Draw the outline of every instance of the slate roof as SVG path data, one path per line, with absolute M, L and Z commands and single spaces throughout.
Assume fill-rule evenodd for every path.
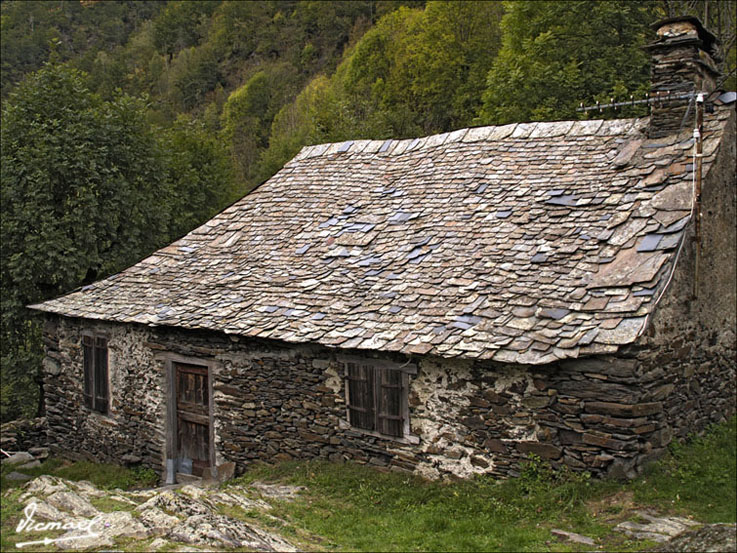
M 692 209 L 692 131 L 650 141 L 644 137 L 647 119 L 518 124 L 467 129 L 418 139 L 346 142 L 306 147 L 266 183 L 181 239 L 122 272 L 60 298 L 36 305 L 35 309 L 74 317 L 202 329 L 295 342 L 314 342 L 333 347 L 371 349 L 538 364 L 571 357 L 610 352 L 637 339 L 669 278 Z M 724 105 L 705 118 L 703 175 L 707 175 L 732 108 Z

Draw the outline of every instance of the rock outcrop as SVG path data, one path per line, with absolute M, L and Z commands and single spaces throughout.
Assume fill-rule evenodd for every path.
M 249 487 L 234 485 L 224 488 L 204 488 L 188 485 L 174 489 L 166 488 L 125 492 L 119 489 L 110 492 L 99 489 L 87 481 L 75 482 L 45 475 L 34 479 L 24 485 L 19 499 L 25 507 L 24 516 L 30 522 L 23 533 L 23 541 L 48 538 L 61 550 L 86 550 L 115 546 L 120 539 L 142 540 L 142 545 L 152 551 L 171 548 L 173 544 L 208 550 L 224 550 L 243 547 L 260 551 L 297 551 L 296 547 L 280 536 L 257 526 L 245 513 L 255 511 L 277 520 L 266 513 L 272 507 L 265 499 L 291 500 L 302 488 L 257 483 Z M 55 530 L 57 535 L 39 534 L 37 525 L 56 524 L 45 529 Z

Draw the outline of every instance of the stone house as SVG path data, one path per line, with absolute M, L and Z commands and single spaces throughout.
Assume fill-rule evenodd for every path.
M 267 182 L 184 237 L 120 273 L 33 308 L 45 312 L 45 389 L 49 439 L 57 450 L 82 453 L 99 460 L 141 462 L 172 482 L 178 473 L 201 475 L 230 460 L 241 470 L 251 462 L 307 458 L 346 460 L 418 472 L 427 476 L 514 475 L 528 454 L 597 474 L 632 476 L 674 438 L 698 430 L 735 412 L 735 307 L 736 211 L 734 94 L 713 91 L 716 74 L 711 56 L 714 39 L 695 19 L 681 18 L 664 23 L 653 46 L 653 96 L 668 91 L 669 99 L 653 105 L 650 118 L 530 123 L 474 128 L 411 140 L 360 140 L 306 147 Z

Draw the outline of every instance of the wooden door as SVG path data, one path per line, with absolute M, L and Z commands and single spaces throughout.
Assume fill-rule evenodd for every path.
M 177 441 L 178 472 L 201 476 L 205 468 L 210 467 L 210 429 L 208 367 L 181 363 L 174 363 L 176 378 Z

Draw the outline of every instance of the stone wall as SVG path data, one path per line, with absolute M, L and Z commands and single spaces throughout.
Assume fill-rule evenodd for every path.
M 110 346 L 111 414 L 92 413 L 82 405 L 80 334 L 85 322 L 62 319 L 46 328 L 58 345 L 46 362 L 47 407 L 51 440 L 57 450 L 82 452 L 100 460 L 118 462 L 125 454 L 140 457 L 143 463 L 163 473 L 165 453 L 164 365 L 156 356 L 165 351 L 213 363 L 214 424 L 217 462 L 235 461 L 239 471 L 257 460 L 271 462 L 297 458 L 323 458 L 338 462 L 348 460 L 394 469 L 415 471 L 431 478 L 489 473 L 499 477 L 517 476 L 520 462 L 533 453 L 555 464 L 602 474 L 628 475 L 667 443 L 669 438 L 665 376 L 652 370 L 636 358 L 592 358 L 537 367 L 415 357 L 419 373 L 411 379 L 409 396 L 411 428 L 420 443 L 412 444 L 370 436 L 347 427 L 343 381 L 334 351 L 322 347 L 245 339 L 216 333 L 86 322 L 108 334 Z
M 99 322 L 64 318 L 49 317 L 44 327 L 44 338 L 47 356 L 44 361 L 44 385 L 49 444 L 53 452 L 63 452 L 69 456 L 121 464 L 128 459 L 138 459 L 150 467 L 160 470 L 164 452 L 164 431 L 165 409 L 163 391 L 163 370 L 154 360 L 152 350 L 144 345 L 149 332 L 145 329 Z M 83 329 L 104 332 L 108 335 L 110 401 L 108 414 L 103 415 L 84 406 L 83 395 L 83 366 L 81 336 Z
M 703 176 L 701 211 L 702 215 L 701 250 L 697 260 L 695 229 L 691 225 L 668 292 L 659 305 L 644 337 L 632 351 L 640 358 L 650 380 L 642 383 L 647 387 L 646 401 L 664 400 L 664 412 L 660 422 L 664 433 L 680 437 L 702 430 L 712 423 L 721 421 L 735 413 L 737 350 L 737 228 L 737 177 L 735 173 L 735 113 L 733 109 L 724 135 L 727 139 L 714 151 L 705 151 L 706 163 L 714 161 L 708 174 Z
M 271 462 L 297 458 L 323 458 L 335 461 L 351 460 L 387 468 L 414 471 L 429 477 L 460 476 L 487 473 L 500 477 L 518 475 L 520 463 L 530 454 L 597 475 L 634 476 L 646 462 L 657 457 L 674 436 L 683 437 L 735 413 L 736 298 L 735 280 L 737 197 L 734 167 L 735 145 L 733 138 L 704 156 L 715 159 L 703 183 L 701 252 L 697 272 L 693 224 L 682 250 L 673 279 L 640 341 L 615 355 L 564 361 L 541 367 L 413 356 L 418 373 L 410 378 L 409 402 L 411 431 L 420 441 L 416 444 L 370 436 L 350 428 L 346 421 L 344 384 L 335 349 L 242 338 L 219 333 L 49 317 L 44 330 L 47 357 L 44 362 L 49 444 L 56 450 L 112 463 L 133 458 L 163 474 L 166 456 L 166 366 L 161 354 L 166 352 L 212 363 L 216 461 L 234 461 L 240 471 L 256 460 Z M 86 329 L 108 334 L 111 408 L 105 416 L 83 406 L 81 332 Z M 725 136 L 735 137 L 734 109 Z M 341 353 L 374 357 L 376 352 L 345 351 Z M 404 363 L 407 357 L 386 355 L 387 359 Z
M 40 417 L 31 419 L 19 419 L 5 423 L 0 426 L 0 448 L 8 452 L 26 451 L 32 448 L 46 447 L 48 441 L 47 436 L 46 417 Z

